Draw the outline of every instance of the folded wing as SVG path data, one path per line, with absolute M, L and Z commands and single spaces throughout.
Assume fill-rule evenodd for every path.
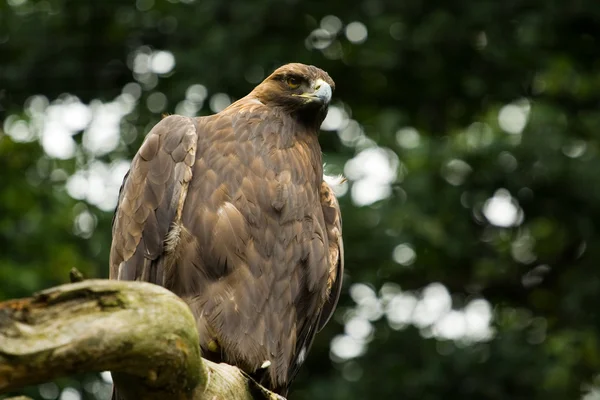
M 131 168 L 125 178 L 121 188 L 112 228 L 113 238 L 110 257 L 110 278 L 122 280 L 141 280 L 163 285 L 163 272 L 169 260 L 169 251 L 167 237 L 170 229 L 181 217 L 181 213 L 191 178 L 198 138 L 193 119 L 180 116 L 170 116 L 163 119 L 152 128 L 132 162 Z

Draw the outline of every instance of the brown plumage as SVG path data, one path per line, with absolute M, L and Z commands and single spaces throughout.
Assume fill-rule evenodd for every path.
M 185 299 L 196 317 L 204 357 L 238 366 L 275 392 L 285 395 L 309 349 L 315 334 L 325 325 L 334 311 L 340 291 L 343 268 L 343 251 L 339 205 L 331 189 L 323 180 L 322 156 L 318 140 L 319 127 L 326 114 L 334 83 L 327 73 L 313 66 L 289 64 L 278 69 L 246 96 L 215 115 L 195 119 L 175 115 L 164 118 L 151 130 L 134 159 L 122 186 L 113 224 L 113 239 L 110 258 L 110 279 L 149 281 L 163 286 Z

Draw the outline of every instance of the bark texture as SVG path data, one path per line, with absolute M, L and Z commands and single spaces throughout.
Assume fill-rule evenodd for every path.
M 138 399 L 205 399 L 216 400 L 283 399 L 256 384 L 237 368 L 224 364 L 216 364 L 201 358 L 196 322 L 187 305 L 170 291 L 150 283 L 100 280 L 88 280 L 81 282 L 58 286 L 38 293 L 29 298 L 0 302 L 0 394 L 20 387 L 52 380 L 61 376 L 88 371 L 113 371 L 116 384 L 123 384 L 126 397 Z

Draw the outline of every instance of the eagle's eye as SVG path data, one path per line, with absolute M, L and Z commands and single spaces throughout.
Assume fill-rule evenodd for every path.
M 288 77 L 286 81 L 287 84 L 290 89 L 296 89 L 300 86 L 301 82 L 301 81 L 299 78 L 295 77 Z

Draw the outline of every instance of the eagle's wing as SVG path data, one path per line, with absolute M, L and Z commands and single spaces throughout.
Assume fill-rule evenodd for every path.
M 328 253 L 330 263 L 330 267 L 328 280 L 329 296 L 327 301 L 323 307 L 319 320 L 317 331 L 320 331 L 327 323 L 333 314 L 337 304 L 341 291 L 344 268 L 344 250 L 342 236 L 342 222 L 341 213 L 338 201 L 331 187 L 323 180 L 321 188 L 321 202 L 327 233 L 329 246 Z
M 344 243 L 342 240 L 342 215 L 340 211 L 340 206 L 337 199 L 330 186 L 324 180 L 321 184 L 321 205 L 325 219 L 325 226 L 327 230 L 327 237 L 329 244 L 329 277 L 327 281 L 327 286 L 329 289 L 329 296 L 321 312 L 317 332 L 322 329 L 332 316 L 338 301 L 342 287 L 342 277 L 344 273 Z
M 318 332 L 327 324 L 334 312 L 341 292 L 344 264 L 344 253 L 342 235 L 342 225 L 341 214 L 338 201 L 331 187 L 324 180 L 321 185 L 320 194 L 321 204 L 329 246 L 328 252 L 329 266 L 328 281 L 327 279 L 328 298 L 314 322 L 306 321 L 302 328 L 298 334 L 295 356 L 288 375 L 289 382 L 293 381 L 297 375 L 304 360 L 311 348 L 317 332 Z
M 168 261 L 168 245 L 165 241 L 171 226 L 181 218 L 181 213 L 191 178 L 198 138 L 194 120 L 190 118 L 172 115 L 163 119 L 152 128 L 132 162 L 131 168 L 125 178 L 119 194 L 118 204 L 113 221 L 113 237 L 110 256 L 110 278 L 122 280 L 141 280 L 163 285 L 163 273 Z

